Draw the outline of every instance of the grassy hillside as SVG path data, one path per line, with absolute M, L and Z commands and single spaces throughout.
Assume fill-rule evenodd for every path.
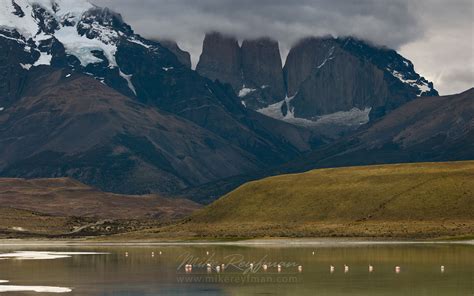
M 402 164 L 313 170 L 302 174 L 283 175 L 248 183 L 223 197 L 209 206 L 197 212 L 188 220 L 174 229 L 165 229 L 160 231 L 168 232 L 177 231 L 188 235 L 207 236 L 368 236 L 424 237 L 468 235 L 474 234 L 474 160 L 463 162 Z

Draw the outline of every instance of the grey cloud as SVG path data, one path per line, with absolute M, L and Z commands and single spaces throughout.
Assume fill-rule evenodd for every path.
M 390 47 L 397 47 L 414 39 L 422 33 L 417 23 L 417 19 L 409 10 L 408 1 L 385 1 L 375 0 L 339 1 L 319 0 L 315 1 L 303 0 L 296 1 L 280 0 L 239 0 L 141 0 L 137 1 L 123 0 L 95 0 L 96 4 L 110 7 L 122 13 L 127 21 L 134 25 L 137 31 L 146 37 L 157 38 L 173 38 L 180 40 L 202 39 L 205 32 L 213 30 L 217 30 L 243 38 L 266 36 L 270 36 L 289 46 L 298 39 L 310 35 L 356 35 Z
M 461 31 L 464 36 L 472 40 L 473 29 L 472 25 L 472 0 L 456 0 L 452 1 L 434 0 L 318 0 L 107 0 L 92 0 L 96 5 L 109 7 L 121 13 L 137 32 L 145 37 L 157 39 L 174 39 L 186 50 L 190 52 L 195 64 L 201 52 L 202 42 L 205 32 L 215 30 L 234 35 L 241 39 L 266 36 L 279 40 L 283 56 L 294 42 L 303 37 L 329 35 L 352 35 L 397 49 L 402 49 L 409 45 L 417 44 L 428 38 L 438 29 L 446 34 L 455 29 Z M 416 46 L 411 46 L 406 52 L 420 58 L 413 61 L 421 69 L 428 69 L 426 76 L 437 75 L 435 70 L 430 68 L 435 63 L 427 60 L 431 54 L 424 56 L 417 52 Z M 465 48 L 465 52 L 469 51 L 468 58 L 472 59 L 472 41 L 471 48 Z M 432 51 L 443 51 L 443 46 L 438 44 Z M 445 73 L 445 77 L 454 73 Z M 420 46 L 421 51 L 427 47 Z M 444 86 L 436 85 L 439 89 Z

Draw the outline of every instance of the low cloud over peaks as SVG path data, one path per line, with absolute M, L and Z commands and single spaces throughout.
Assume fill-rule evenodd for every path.
M 234 35 L 240 39 L 269 36 L 280 41 L 281 50 L 284 56 L 293 43 L 302 37 L 328 35 L 341 36 L 352 35 L 399 50 L 405 56 L 413 61 L 418 71 L 435 82 L 436 87 L 443 93 L 459 92 L 474 84 L 473 29 L 472 17 L 473 13 L 473 5 L 471 0 L 456 0 L 452 1 L 430 0 L 413 1 L 409 0 L 382 1 L 376 0 L 341 1 L 325 0 L 239 0 L 139 0 L 135 1 L 123 0 L 91 0 L 97 5 L 109 7 L 121 13 L 127 22 L 131 24 L 137 33 L 149 38 L 176 40 L 182 48 L 190 52 L 195 65 L 202 49 L 202 40 L 206 32 L 216 30 L 228 34 Z M 461 71 L 463 83 L 450 84 L 446 77 L 455 77 L 459 68 L 465 68 L 471 65 L 471 70 Z M 456 37 L 456 47 L 438 41 L 436 36 Z M 435 62 L 441 55 L 446 64 L 439 65 Z

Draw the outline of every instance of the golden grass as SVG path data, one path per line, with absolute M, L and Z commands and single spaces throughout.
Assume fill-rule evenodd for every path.
M 354 221 L 375 220 L 391 221 L 410 220 L 438 220 L 443 219 L 466 220 L 474 219 L 474 160 L 464 162 L 438 163 L 425 163 L 390 165 L 313 170 L 302 174 L 283 175 L 248 183 L 235 190 L 192 216 L 191 221 L 195 223 L 252 222 L 292 222 Z
M 313 170 L 302 174 L 283 175 L 247 183 L 186 219 L 176 224 L 163 226 L 156 225 L 134 225 L 125 227 L 131 232 L 104 237 L 113 240 L 197 239 L 202 238 L 208 239 L 271 237 L 372 237 L 395 238 L 473 238 L 474 231 L 474 161 L 458 162 L 402 164 Z M 60 232 L 72 226 L 71 221 L 58 217 L 38 217 L 34 214 L 0 212 L 0 225 L 20 226 L 36 233 L 58 228 L 53 232 Z M 34 229 L 40 220 L 47 226 L 43 229 Z
M 297 237 L 308 236 L 315 237 L 328 236 L 441 237 L 471 235 L 474 233 L 474 161 L 458 162 L 401 164 L 313 170 L 305 173 L 276 176 L 245 184 L 202 210 L 198 211 L 182 224 L 155 230 L 155 234 L 174 233 L 186 233 L 201 237 L 253 237 L 276 236 Z

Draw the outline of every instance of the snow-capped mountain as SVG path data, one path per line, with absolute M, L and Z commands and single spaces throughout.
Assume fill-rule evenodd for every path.
M 182 63 L 173 52 L 174 45 L 147 40 L 134 33 L 118 14 L 106 8 L 97 7 L 86 1 L 68 0 L 45 1 L 0 0 L 0 176 L 21 177 L 72 177 L 105 190 L 116 192 L 137 193 L 156 192 L 171 193 L 283 163 L 310 150 L 321 141 L 307 130 L 269 118 L 242 106 L 228 86 L 205 78 L 189 68 L 189 64 L 181 56 Z
M 304 126 L 325 126 L 333 124 L 356 127 L 382 115 L 418 96 L 430 96 L 438 94 L 432 84 L 415 72 L 413 64 L 393 50 L 377 47 L 353 38 L 311 38 L 303 40 L 291 49 L 285 64 L 282 68 L 277 42 L 267 38 L 243 41 L 241 48 L 235 38 L 213 33 L 206 36 L 203 52 L 197 70 L 201 75 L 228 83 L 233 86 L 236 101 L 241 105 L 277 119 Z M 164 81 L 182 70 L 183 65 L 173 53 L 160 43 L 144 39 L 135 33 L 119 14 L 106 8 L 98 7 L 85 0 L 0 0 L 0 37 L 17 43 L 11 46 L 23 48 L 23 54 L 14 56 L 18 61 L 18 77 L 24 71 L 43 65 L 66 68 L 92 76 L 127 96 L 134 97 L 144 102 L 152 102 L 166 109 L 173 109 L 174 101 L 168 101 L 168 95 L 156 80 Z M 14 96 L 9 89 L 3 92 L 10 102 Z
M 25 57 L 20 63 L 21 67 L 26 70 L 37 66 L 46 65 L 68 67 L 72 70 L 84 72 L 89 74 L 108 85 L 112 85 L 126 95 L 136 96 L 137 92 L 132 81 L 132 74 L 125 69 L 116 57 L 120 47 L 133 46 L 138 46 L 156 55 L 166 50 L 158 43 L 144 39 L 134 33 L 130 26 L 125 23 L 120 15 L 106 8 L 100 8 L 85 0 L 0 0 L 0 36 L 15 41 L 25 49 L 23 50 L 31 54 Z M 172 63 L 162 66 L 162 70 L 173 68 L 176 62 L 172 58 Z

